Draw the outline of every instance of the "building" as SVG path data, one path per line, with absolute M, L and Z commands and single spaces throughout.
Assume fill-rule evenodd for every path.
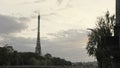
M 37 36 L 37 40 L 36 44 L 35 53 L 41 55 L 39 56 L 43 55 L 41 53 L 41 48 L 40 35 L 40 15 L 38 15 L 38 29 Z

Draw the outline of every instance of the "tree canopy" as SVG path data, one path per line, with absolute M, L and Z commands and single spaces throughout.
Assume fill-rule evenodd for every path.
M 5 66 L 9 65 L 10 66 L 15 65 L 13 66 L 18 65 L 36 65 L 47 66 L 51 66 L 49 65 L 54 66 L 69 66 L 73 64 L 71 62 L 64 59 L 62 59 L 58 57 L 52 57 L 52 55 L 48 53 L 43 56 L 41 56 L 35 53 L 29 52 L 18 52 L 14 50 L 12 51 L 10 51 L 10 49 L 6 47 L 0 47 L 0 66 Z
M 114 35 L 114 31 L 115 19 L 115 15 L 110 15 L 109 11 L 107 11 L 105 15 L 106 16 L 100 17 L 97 18 L 97 23 L 95 28 L 93 29 L 88 29 L 91 31 L 88 35 L 88 43 L 86 48 L 89 55 L 91 56 L 95 56 L 98 62 L 99 67 L 102 68 L 101 66 L 103 63 L 104 62 L 110 63 L 111 62 L 106 62 L 110 60 L 109 58 L 110 58 L 108 54 L 106 48 L 105 50 L 105 46 L 101 44 L 102 42 L 101 38 L 102 39 L 104 37 L 109 36 L 113 36 Z

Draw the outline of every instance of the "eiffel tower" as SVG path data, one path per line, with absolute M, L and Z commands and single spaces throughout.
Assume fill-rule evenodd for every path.
M 42 55 L 41 52 L 41 48 L 40 35 L 40 15 L 38 15 L 38 29 L 37 36 L 37 40 L 36 44 L 35 53 L 41 56 Z

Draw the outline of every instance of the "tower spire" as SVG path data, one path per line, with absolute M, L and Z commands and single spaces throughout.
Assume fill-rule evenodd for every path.
M 38 16 L 38 28 L 37 37 L 37 41 L 36 46 L 35 53 L 41 55 L 41 49 L 40 36 L 40 13 Z

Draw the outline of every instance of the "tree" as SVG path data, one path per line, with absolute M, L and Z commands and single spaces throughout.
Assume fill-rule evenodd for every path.
M 48 53 L 46 55 L 45 53 L 45 58 L 49 59 L 52 58 L 52 55 Z
M 64 60 L 66 59 L 62 59 L 58 57 L 53 57 L 52 61 L 54 66 L 71 66 L 73 64 L 69 61 Z
M 99 68 L 103 68 L 102 65 L 105 64 L 110 64 L 109 60 L 110 62 L 110 57 L 106 49 L 105 50 L 105 46 L 101 45 L 102 40 L 100 40 L 104 37 L 109 36 L 113 36 L 114 32 L 115 17 L 115 15 L 110 16 L 109 11 L 107 11 L 104 17 L 99 17 L 95 28 L 93 29 L 88 29 L 91 31 L 88 35 L 88 40 L 89 40 L 86 48 L 89 55 L 91 56 L 95 56 L 98 62 L 98 64 Z
M 52 65 L 52 55 L 48 53 L 44 55 L 45 59 L 45 65 L 46 65 L 49 66 L 47 65 Z
M 48 53 L 46 54 L 44 55 L 46 56 L 41 56 L 35 53 L 31 52 L 22 52 L 12 51 L 7 47 L 0 47 L 0 66 L 5 66 L 10 65 L 8 66 L 13 65 L 13 66 L 18 65 L 37 65 L 48 66 L 52 65 L 50 66 L 58 66 L 62 65 L 60 66 L 68 65 L 68 66 L 73 64 L 69 61 L 67 61 L 58 57 L 52 57 L 52 55 Z

